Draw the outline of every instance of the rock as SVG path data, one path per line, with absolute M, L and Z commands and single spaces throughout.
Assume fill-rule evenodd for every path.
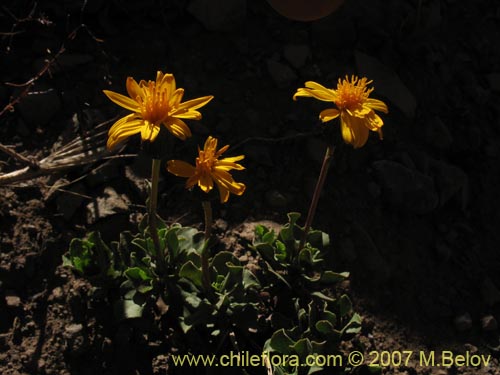
M 432 212 L 437 206 L 439 202 L 439 198 L 434 186 L 432 178 L 412 169 L 410 169 L 397 162 L 386 160 L 382 160 L 371 163 L 382 189 L 383 196 L 394 208 L 418 214 L 426 214 Z
M 192 0 L 187 9 L 195 18 L 203 24 L 206 29 L 213 31 L 229 31 L 243 24 L 246 16 L 246 0 Z
M 493 306 L 499 303 L 500 301 L 500 292 L 497 287 L 493 282 L 491 279 L 487 278 L 485 279 L 484 279 L 481 285 L 481 289 L 480 289 L 482 297 L 485 303 L 489 306 Z
M 87 205 L 87 220 L 88 224 L 94 224 L 97 220 L 120 213 L 124 213 L 128 211 L 130 203 L 129 199 L 123 194 L 119 195 L 112 187 L 106 187 L 104 191 L 104 195 L 99 197 Z
M 429 169 L 434 178 L 435 185 L 439 195 L 439 204 L 442 206 L 455 196 L 458 196 L 461 208 L 464 210 L 468 202 L 468 175 L 462 170 L 455 166 L 439 160 L 430 159 L 429 164 Z
M 490 315 L 486 315 L 488 316 L 484 316 L 481 320 L 481 327 L 484 332 L 491 332 L 497 330 L 498 326 L 498 324 L 494 316 Z
M 56 203 L 58 211 L 62 214 L 65 220 L 70 220 L 78 209 L 79 209 L 85 199 L 84 195 L 86 195 L 86 189 L 82 183 L 76 183 L 70 187 L 66 193 L 66 191 L 62 192 L 57 196 Z
M 267 59 L 267 68 L 270 75 L 272 79 L 279 88 L 286 88 L 291 86 L 298 78 L 294 71 L 288 66 L 279 62 L 275 61 L 271 59 Z
M 463 314 L 455 317 L 454 322 L 455 327 L 459 332 L 463 332 L 468 330 L 472 328 L 472 319 L 469 313 L 467 312 Z
M 450 131 L 446 125 L 439 116 L 435 116 L 426 123 L 424 127 L 424 137 L 426 142 L 432 146 L 439 150 L 448 150 L 453 142 L 453 137 Z
M 305 44 L 287 44 L 284 48 L 283 54 L 285 58 L 293 67 L 297 69 L 303 67 L 306 61 L 310 56 L 311 52 L 309 46 Z
M 5 300 L 7 307 L 12 308 L 17 308 L 21 306 L 21 300 L 19 296 L 13 295 L 7 295 L 6 297 L 5 295 Z
M 65 327 L 65 333 L 68 338 L 72 338 L 78 335 L 83 329 L 83 325 L 81 324 L 70 324 Z
M 108 162 L 92 170 L 87 176 L 85 180 L 89 187 L 94 187 L 105 184 L 105 183 L 110 181 L 120 176 L 120 168 L 117 167 L 116 163 Z
M 138 194 L 139 197 L 146 197 L 148 192 L 148 184 L 146 178 L 139 176 L 135 173 L 133 168 L 130 166 L 126 166 L 125 169 L 125 175 L 134 191 Z
M 287 205 L 288 201 L 286 197 L 278 191 L 276 190 L 270 190 L 265 193 L 265 199 L 267 204 L 273 208 L 279 208 L 277 209 L 285 208 Z
M 46 125 L 61 108 L 61 101 L 58 93 L 54 88 L 40 84 L 35 84 L 31 91 L 20 102 L 17 107 L 21 116 L 28 125 L 35 126 L 41 126 Z
M 63 287 L 57 287 L 55 288 L 54 288 L 48 298 L 48 300 L 49 302 L 60 301 L 62 300 L 64 296 L 64 292 L 62 288 Z

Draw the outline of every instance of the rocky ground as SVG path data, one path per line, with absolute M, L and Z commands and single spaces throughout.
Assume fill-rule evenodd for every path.
M 490 366 L 440 368 L 420 365 L 415 359 L 407 366 L 384 368 L 385 374 L 498 374 L 500 301 L 499 211 L 500 157 L 500 53 L 497 46 L 500 35 L 500 6 L 496 0 L 387 1 L 369 2 L 350 0 L 326 19 L 304 23 L 280 17 L 265 1 L 219 1 L 204 9 L 206 1 L 64 1 L 8 1 L 1 5 L 0 143 L 36 161 L 48 156 L 70 140 L 121 113 L 102 93 L 103 88 L 124 93 L 126 76 L 151 80 L 157 70 L 174 73 L 179 86 L 186 89 L 186 99 L 211 94 L 216 98 L 203 109 L 203 121 L 190 124 L 195 135 L 187 143 L 175 142 L 168 156 L 190 153 L 211 134 L 232 145 L 231 152 L 245 154 L 245 171 L 240 174 L 248 189 L 242 197 L 232 197 L 228 205 L 215 207 L 218 228 L 232 241 L 247 237 L 246 225 L 263 219 L 283 223 L 289 210 L 306 213 L 325 147 L 317 117 L 325 103 L 304 99 L 293 103 L 292 94 L 309 79 L 333 87 L 339 77 L 354 73 L 373 79 L 374 96 L 387 102 L 391 113 L 384 117 L 384 141 L 372 136 L 366 146 L 357 151 L 339 142 L 314 226 L 332 235 L 335 268 L 352 272 L 348 289 L 365 322 L 359 340 L 368 350 L 413 351 L 449 350 L 493 355 Z M 144 211 L 145 179 L 149 173 L 147 159 L 136 156 L 140 144 L 135 138 L 120 152 L 121 158 L 107 156 L 85 166 L 0 186 L 0 373 L 5 374 L 165 374 L 168 351 L 160 341 L 130 336 L 129 327 L 112 322 L 105 306 L 87 300 L 89 284 L 60 265 L 71 238 L 84 236 L 89 230 L 100 229 L 106 239 L 114 239 L 123 228 L 133 228 Z M 179 179 L 164 172 L 160 187 L 160 214 L 170 222 L 201 224 L 202 213 Z M 10 173 L 27 165 L 0 151 L 0 174 Z

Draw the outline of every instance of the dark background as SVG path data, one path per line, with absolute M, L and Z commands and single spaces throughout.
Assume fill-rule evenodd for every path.
M 188 122 L 195 136 L 186 142 L 174 140 L 164 156 L 190 161 L 209 134 L 232 146 L 227 154 L 244 154 L 246 170 L 234 176 L 248 185 L 245 194 L 215 208 L 218 228 L 228 227 L 227 236 L 240 236 L 241 224 L 266 219 L 283 223 L 289 210 L 306 213 L 326 145 L 325 127 L 335 129 L 337 148 L 313 226 L 332 235 L 335 270 L 351 272 L 351 295 L 368 322 L 365 331 L 381 345 L 404 350 L 409 345 L 442 345 L 449 342 L 463 350 L 465 342 L 498 355 L 497 320 L 500 316 L 499 179 L 500 4 L 496 1 L 349 0 L 331 16 L 312 22 L 291 21 L 277 14 L 264 0 L 214 1 L 205 11 L 197 11 L 206 1 L 49 1 L 4 1 L 0 7 L 1 31 L 0 110 L 10 102 L 15 106 L 0 115 L 0 142 L 27 156 L 42 158 L 70 138 L 122 112 L 101 93 L 104 88 L 125 94 L 125 78 L 154 79 L 157 70 L 174 74 L 179 87 L 185 88 L 185 100 L 211 94 L 216 98 L 201 110 L 204 120 Z M 118 349 L 111 339 L 121 328 L 103 328 L 93 311 L 78 316 L 87 285 L 59 267 L 70 239 L 100 228 L 110 240 L 124 227 L 133 228 L 137 214 L 144 212 L 144 178 L 150 173 L 147 157 L 110 159 L 89 166 L 0 188 L 0 274 L 2 299 L 0 303 L 0 366 L 3 374 L 86 374 L 116 360 Z M 317 114 L 329 104 L 310 99 L 291 100 L 295 90 L 311 79 L 331 88 L 344 75 L 359 74 L 373 80 L 373 96 L 388 103 L 390 114 L 384 115 L 383 142 L 373 133 L 364 148 L 355 150 L 341 142 L 336 121 L 321 126 Z M 163 217 L 186 224 L 200 223 L 203 219 L 195 197 L 183 188 L 183 181 L 163 171 L 160 189 L 160 210 Z M 128 369 L 140 368 L 141 373 L 163 373 L 162 360 L 146 351 L 127 363 Z M 87 322 L 79 351 L 67 343 L 71 325 Z M 11 157 L 0 153 L 0 173 L 22 168 Z M 134 154 L 140 151 L 139 139 L 133 138 L 121 154 Z M 34 78 L 34 85 L 22 85 Z

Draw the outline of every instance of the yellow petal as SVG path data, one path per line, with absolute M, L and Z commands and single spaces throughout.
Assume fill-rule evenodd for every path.
M 370 130 L 374 131 L 378 131 L 383 125 L 383 121 L 373 110 L 369 115 L 365 116 L 365 126 Z
M 367 115 L 371 112 L 373 112 L 373 111 L 369 106 L 360 104 L 350 108 L 346 108 L 346 110 L 349 114 L 349 115 L 357 117 L 363 117 Z
M 194 175 L 196 171 L 195 167 L 194 167 L 188 163 L 185 162 L 180 160 L 171 160 L 167 162 L 167 170 L 171 173 L 177 176 L 182 177 L 190 177 Z
M 111 150 L 118 144 L 127 138 L 135 134 L 140 133 L 143 125 L 143 120 L 138 118 L 134 118 L 134 113 L 121 119 L 116 122 L 110 129 L 108 133 L 107 148 Z
M 219 171 L 241 170 L 243 170 L 245 169 L 242 165 L 225 161 L 217 161 L 216 166 L 215 164 L 214 170 Z
M 241 155 L 232 157 L 225 158 L 220 160 L 220 162 L 229 162 L 233 163 L 244 159 L 245 157 L 244 155 Z
M 332 120 L 338 117 L 340 113 L 339 110 L 335 109 L 331 108 L 333 109 L 326 109 L 321 112 L 319 116 L 322 121 L 323 122 L 327 122 Z
M 369 98 L 367 98 L 365 102 L 365 105 L 369 106 L 371 109 L 379 111 L 386 113 L 388 113 L 388 109 L 387 105 L 383 102 L 377 99 Z
M 215 138 L 211 136 L 207 137 L 206 141 L 205 141 L 203 150 L 206 151 L 212 150 L 215 151 L 217 147 L 218 140 Z
M 227 188 L 231 193 L 238 195 L 242 195 L 244 193 L 246 186 L 242 183 L 235 182 L 231 174 L 226 171 L 217 170 L 213 172 L 213 177 L 217 184 Z
M 368 128 L 364 125 L 365 119 L 351 116 L 347 114 L 343 115 L 341 121 L 342 134 L 345 141 L 348 143 L 352 144 L 354 148 L 359 148 L 366 144 L 368 138 L 369 132 Z
M 138 97 L 142 97 L 142 91 L 139 85 L 132 77 L 128 77 L 126 82 L 126 86 L 128 94 L 130 98 L 136 101 Z
M 143 141 L 146 141 L 153 142 L 156 138 L 159 133 L 160 128 L 157 126 L 146 121 L 145 121 L 143 127 L 142 125 L 141 133 L 141 137 Z
M 209 95 L 211 96 L 206 96 L 190 100 L 180 104 L 179 105 L 176 111 L 176 113 L 182 113 L 191 110 L 195 110 L 202 107 L 212 100 L 213 96 Z
M 202 173 L 198 181 L 198 186 L 206 193 L 208 193 L 213 187 L 213 181 L 209 174 L 205 173 Z
M 178 138 L 182 140 L 184 140 L 189 137 L 191 137 L 192 134 L 188 126 L 182 120 L 172 117 L 168 117 L 163 123 L 172 134 Z
M 115 92 L 107 90 L 103 90 L 104 94 L 112 101 L 122 107 L 135 112 L 139 111 L 139 107 L 138 103 L 134 100 L 130 98 Z
M 183 97 L 184 91 L 184 89 L 180 88 L 178 89 L 176 89 L 174 93 L 173 91 L 173 94 L 170 94 L 169 104 L 170 108 L 174 108 L 174 109 L 178 107 Z
M 295 101 L 297 96 L 313 97 L 319 100 L 324 101 L 330 102 L 334 101 L 335 97 L 333 93 L 331 92 L 306 88 L 299 88 L 293 98 Z

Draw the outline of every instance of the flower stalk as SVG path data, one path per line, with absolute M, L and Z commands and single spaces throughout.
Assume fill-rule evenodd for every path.
M 211 290 L 210 276 L 209 272 L 209 242 L 210 240 L 213 221 L 212 209 L 210 201 L 202 200 L 202 205 L 204 213 L 205 226 L 204 233 L 205 245 L 202 252 L 201 256 L 202 276 L 202 282 L 204 288 L 207 292 Z
M 318 202 L 324 185 L 330 164 L 334 151 L 334 147 L 329 145 L 326 150 L 323 160 L 322 165 L 318 179 L 315 188 L 309 209 L 304 228 L 303 235 L 299 244 L 298 253 L 302 250 L 304 246 L 314 218 L 317 207 Z
M 158 187 L 159 179 L 159 174 L 162 160 L 153 158 L 152 160 L 151 183 L 151 188 L 148 207 L 148 225 L 150 233 L 155 249 L 157 270 L 160 275 L 165 272 L 165 256 L 164 249 L 161 248 L 158 235 L 157 220 Z

